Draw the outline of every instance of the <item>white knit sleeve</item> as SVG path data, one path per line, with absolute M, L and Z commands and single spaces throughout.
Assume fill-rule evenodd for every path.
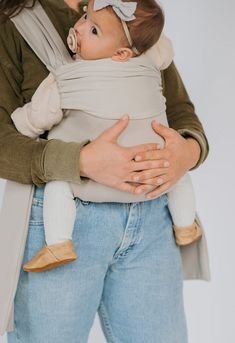
M 28 103 L 22 107 L 17 109 L 12 113 L 11 117 L 18 131 L 25 135 L 30 137 L 35 138 L 47 130 L 50 130 L 53 126 L 58 124 L 62 120 L 63 116 L 63 112 L 60 107 L 60 97 L 57 85 L 53 75 L 49 73 L 49 76 L 43 80 L 35 92 L 30 103 Z
M 173 46 L 171 41 L 166 35 L 162 33 L 157 43 L 146 52 L 146 54 L 156 65 L 160 70 L 164 70 L 165 69 L 171 64 L 173 60 L 174 54 Z

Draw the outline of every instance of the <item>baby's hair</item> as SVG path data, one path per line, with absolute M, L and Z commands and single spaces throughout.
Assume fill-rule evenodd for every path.
M 160 7 L 155 0 L 135 0 L 137 3 L 137 8 L 134 15 L 135 15 L 136 19 L 132 21 L 126 22 L 129 29 L 133 44 L 137 49 L 140 54 L 145 52 L 155 44 L 158 40 L 162 32 L 164 25 L 164 15 L 163 11 Z M 130 2 L 134 0 L 124 0 L 126 2 Z
M 145 52 L 155 44 L 159 39 L 163 29 L 165 20 L 163 11 L 159 4 L 154 0 L 123 0 L 123 2 L 130 2 L 135 1 L 137 4 L 136 10 L 134 14 L 136 19 L 130 21 L 126 21 L 134 47 L 138 50 L 139 54 L 141 54 Z M 107 8 L 111 11 L 113 11 L 111 6 Z
M 133 42 L 133 46 L 138 50 L 139 54 L 142 54 L 152 47 L 158 40 L 162 32 L 164 24 L 164 15 L 163 11 L 159 5 L 157 4 L 155 0 L 135 0 L 137 4 L 136 10 L 134 14 L 136 19 L 130 21 L 126 21 L 126 23 L 130 32 L 131 38 Z M 124 0 L 124 2 L 132 2 L 133 0 Z M 112 11 L 112 7 L 107 8 Z

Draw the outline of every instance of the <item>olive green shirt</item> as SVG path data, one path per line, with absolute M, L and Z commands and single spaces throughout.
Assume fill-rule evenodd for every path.
M 33 183 L 38 186 L 52 180 L 60 180 L 81 183 L 84 178 L 80 178 L 79 167 L 79 154 L 81 149 L 87 142 L 76 143 L 72 142 L 65 142 L 56 139 L 46 140 L 47 133 L 36 140 L 23 135 L 16 130 L 10 116 L 15 109 L 30 101 L 35 91 L 44 78 L 48 75 L 48 71 L 19 33 L 11 21 L 2 17 L 0 21 L 0 178 L 28 184 Z M 201 156 L 196 167 L 204 161 L 208 153 L 208 143 L 204 131 L 179 75 L 173 62 L 162 74 L 164 94 L 166 98 L 168 122 L 170 126 L 186 137 L 194 137 L 201 146 Z M 81 14 L 74 11 L 67 6 L 63 0 L 39 0 L 65 43 L 69 29 L 79 18 Z

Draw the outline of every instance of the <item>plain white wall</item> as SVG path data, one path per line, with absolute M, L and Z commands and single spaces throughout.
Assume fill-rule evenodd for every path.
M 235 164 L 233 150 L 235 146 L 234 132 L 235 122 L 234 108 L 235 88 L 234 84 L 235 76 L 235 40 L 234 36 L 235 28 L 235 4 L 233 0 L 177 0 L 162 0 L 166 15 L 166 31 L 173 42 L 175 50 L 175 61 L 204 126 L 210 143 L 210 156 L 203 166 L 192 174 L 197 196 L 198 209 L 205 227 L 208 241 L 212 274 L 212 279 L 210 283 L 199 281 L 188 281 L 184 283 L 185 303 L 189 333 L 189 343 L 219 343 L 223 342 L 230 343 L 235 342 L 234 326 L 235 308 L 234 288 L 235 284 L 235 269 L 233 264 L 235 260 L 235 251 L 234 246 L 235 234 L 233 212 L 233 193 L 235 184 L 233 168 Z M 105 343 L 98 321 L 97 316 L 90 335 L 89 343 Z M 3 180 L 0 184 L 0 200 L 3 192 Z M 6 343 L 5 338 L 0 338 L 0 343 Z

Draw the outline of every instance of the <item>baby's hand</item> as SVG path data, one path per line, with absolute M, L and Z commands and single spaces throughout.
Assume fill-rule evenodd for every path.
M 43 130 L 50 130 L 53 126 L 57 124 L 62 120 L 63 116 L 63 112 L 60 106 L 60 97 L 59 92 L 56 81 L 53 75 L 50 73 L 46 79 L 41 83 L 34 94 L 32 98 L 31 107 L 31 112 L 28 119 L 33 127 Z

